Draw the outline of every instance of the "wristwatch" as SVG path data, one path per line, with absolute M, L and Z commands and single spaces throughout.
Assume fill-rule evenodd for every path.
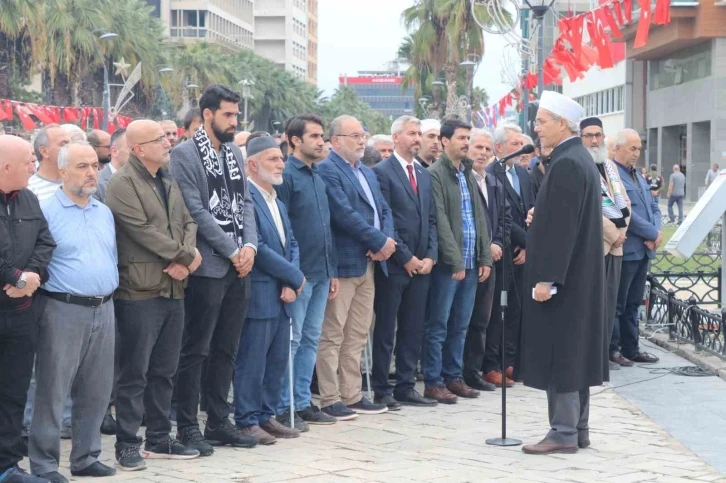
M 24 289 L 27 283 L 27 278 L 25 273 L 22 273 L 17 282 L 14 286 L 18 289 Z

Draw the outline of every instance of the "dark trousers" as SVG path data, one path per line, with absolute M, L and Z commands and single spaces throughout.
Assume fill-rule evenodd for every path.
M 506 324 L 505 345 L 506 365 L 514 367 L 516 373 L 519 367 L 517 359 L 520 345 L 522 306 L 524 291 L 523 278 L 524 274 L 524 265 L 512 265 L 512 269 L 507 274 L 508 305 L 505 313 L 504 324 Z M 503 289 L 503 265 L 501 261 L 496 264 L 496 277 L 490 322 L 487 329 L 486 338 L 486 347 L 482 369 L 484 374 L 492 371 L 500 371 L 508 369 L 500 367 L 501 352 L 500 351 L 502 326 L 501 313 L 501 299 L 500 295 Z
M 618 295 L 622 266 L 622 256 L 608 255 L 605 256 L 605 270 L 606 278 L 605 299 L 606 305 L 605 309 L 606 321 L 606 335 L 605 342 L 609 345 L 617 318 L 616 313 Z
M 492 313 L 493 300 L 495 295 L 496 275 L 496 271 L 493 270 L 489 278 L 484 282 L 478 283 L 474 308 L 468 329 L 464 349 L 464 359 L 463 374 L 465 379 L 469 377 L 478 376 L 482 366 L 485 352 L 487 331 L 491 318 L 496 315 Z
M 209 426 L 217 426 L 229 417 L 227 398 L 234 370 L 234 363 L 249 301 L 250 282 L 248 276 L 241 280 L 232 266 L 223 278 L 215 278 L 191 276 L 186 290 L 185 301 L 185 326 L 176 384 L 177 392 L 177 422 L 179 430 L 192 426 L 198 426 L 197 415 L 200 391 L 206 395 L 206 408 Z M 202 380 L 202 371 L 205 361 L 207 365 L 206 377 Z
M 588 388 L 573 392 L 559 393 L 552 387 L 547 390 L 549 420 L 551 428 L 546 438 L 557 443 L 574 446 L 580 441 L 589 440 L 589 421 L 590 389 Z
M 27 394 L 31 376 L 36 347 L 38 330 L 38 322 L 35 308 L 32 304 L 31 307 L 21 312 L 0 312 L 0 475 L 23 459 L 19 446 L 21 436 L 23 417 Z
M 116 300 L 117 325 L 119 334 L 120 368 L 116 398 L 117 432 L 117 448 L 140 444 L 142 440 L 137 434 L 145 411 L 147 424 L 146 439 L 153 443 L 166 439 L 172 429 L 169 413 L 173 388 L 172 381 L 177 369 L 184 324 L 184 301 L 160 297 L 152 299 L 134 301 Z
M 395 393 L 403 393 L 415 387 L 415 372 L 420 353 L 425 327 L 425 311 L 430 282 L 430 275 L 416 275 L 412 277 L 397 274 L 386 277 L 377 266 L 375 276 L 376 292 L 374 304 L 376 317 L 372 345 L 372 356 L 373 360 L 371 386 L 377 396 L 393 394 L 395 388 L 389 384 L 388 377 L 395 336 L 396 376 Z
M 645 286 L 650 260 L 646 256 L 640 261 L 623 261 L 617 299 L 616 320 L 613 330 L 609 351 L 611 356 L 617 352 L 621 352 L 623 356 L 629 359 L 639 355 L 639 333 L 638 310 L 644 298 Z
M 280 399 L 281 389 L 284 374 L 288 367 L 290 338 L 290 319 L 282 308 L 277 318 L 267 319 L 247 319 L 242 331 L 235 365 L 234 386 L 235 420 L 239 428 L 264 423 L 276 414 L 276 409 Z

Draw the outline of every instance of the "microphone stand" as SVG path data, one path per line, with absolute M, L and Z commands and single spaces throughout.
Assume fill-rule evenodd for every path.
M 502 241 L 503 245 L 502 249 L 503 253 L 502 264 L 502 289 L 500 301 L 500 319 L 502 327 L 500 345 L 500 362 L 502 373 L 502 387 L 501 393 L 502 397 L 501 438 L 490 438 L 485 441 L 487 445 L 504 446 L 517 446 L 522 444 L 521 440 L 506 437 L 506 393 L 507 387 L 506 368 L 507 370 L 505 349 L 506 331 L 505 316 L 508 305 L 508 291 L 507 276 L 509 267 L 506 262 L 513 263 L 510 247 L 511 245 L 511 238 L 504 236 Z M 493 172 L 500 170 L 501 175 L 502 190 L 506 189 L 503 183 L 507 183 L 505 159 L 500 160 L 496 159 Z M 505 212 L 504 208 L 505 204 L 504 199 L 499 204 L 499 209 L 500 213 L 499 217 L 500 223 L 504 223 Z M 499 203 L 498 191 L 497 189 L 497 200 Z M 499 178 L 495 175 L 495 179 Z

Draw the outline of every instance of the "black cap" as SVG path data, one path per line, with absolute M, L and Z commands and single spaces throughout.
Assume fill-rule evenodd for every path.
M 584 118 L 580 123 L 580 129 L 582 130 L 586 128 L 587 127 L 593 126 L 597 126 L 601 128 L 602 130 L 603 126 L 602 122 L 599 118 L 595 117 Z

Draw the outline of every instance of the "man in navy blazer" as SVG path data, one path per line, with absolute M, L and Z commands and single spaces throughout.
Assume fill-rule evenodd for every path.
M 413 116 L 401 116 L 393 122 L 391 129 L 394 146 L 393 155 L 376 165 L 373 169 L 377 176 L 383 196 L 391 208 L 396 232 L 396 251 L 387 263 L 388 277 L 379 266 L 375 272 L 376 295 L 374 304 L 376 319 L 373 337 L 373 350 L 372 385 L 375 395 L 375 402 L 386 404 L 389 410 L 396 410 L 403 404 L 417 406 L 435 406 L 437 401 L 422 397 L 415 389 L 415 370 L 420 356 L 422 339 L 424 335 L 425 305 L 429 289 L 431 271 L 438 257 L 438 242 L 435 205 L 433 199 L 431 176 L 414 158 L 421 148 L 421 122 Z M 396 345 L 396 380 L 395 389 L 388 381 L 389 370 L 395 337 Z
M 508 307 L 505 315 L 506 333 L 505 347 L 507 368 L 500 367 L 501 351 L 500 345 L 502 326 L 500 318 L 500 297 L 494 297 L 492 313 L 497 315 L 491 319 L 487 330 L 485 355 L 483 365 L 484 380 L 499 387 L 505 380 L 508 386 L 512 386 L 520 344 L 522 304 L 525 296 L 524 289 L 524 265 L 526 258 L 526 221 L 527 213 L 534 205 L 534 194 L 530 177 L 528 171 L 519 165 L 519 158 L 511 158 L 503 165 L 499 163 L 490 163 L 486 168 L 487 173 L 497 178 L 504 187 L 507 199 L 511 209 L 511 250 L 495 265 L 498 281 L 494 291 L 497 293 L 506 288 L 508 295 Z M 494 132 L 494 149 L 498 159 L 520 150 L 523 145 L 521 129 L 517 125 L 507 124 L 500 124 Z M 507 287 L 502 287 L 503 269 L 507 270 Z
M 610 344 L 610 360 L 622 366 L 629 367 L 633 362 L 646 363 L 654 363 L 659 360 L 656 356 L 639 350 L 638 310 L 643 298 L 650 260 L 655 257 L 655 250 L 662 244 L 661 219 L 661 212 L 656 199 L 651 195 L 649 186 L 635 167 L 641 151 L 641 142 L 640 135 L 632 129 L 624 129 L 617 134 L 614 161 L 618 168 L 621 180 L 631 201 L 631 216 L 623 248 L 623 262 L 617 300 L 616 319 Z
M 487 130 L 473 129 L 470 136 L 469 158 L 474 162 L 472 167 L 479 189 L 479 193 L 485 208 L 491 242 L 492 261 L 497 262 L 502 259 L 504 247 L 509 245 L 511 225 L 511 209 L 507 200 L 502 182 L 491 174 L 486 173 L 485 167 L 493 158 L 493 137 Z M 501 291 L 501 280 L 497 279 L 497 275 L 494 270 L 488 279 L 478 284 L 474 308 L 468 329 L 464 348 L 463 379 L 468 386 L 481 391 L 495 391 L 495 385 L 483 380 L 480 374 L 486 349 L 487 331 L 492 319 L 500 320 L 500 313 L 492 311 L 494 299 Z
M 358 413 L 375 414 L 387 411 L 386 405 L 375 403 L 362 396 L 361 387 L 360 358 L 372 320 L 375 289 L 373 265 L 377 262 L 384 276 L 388 276 L 388 266 L 386 262 L 396 250 L 391 211 L 383 196 L 374 172 L 361 164 L 360 160 L 364 153 L 367 135 L 358 120 L 351 116 L 340 116 L 330 124 L 330 137 L 332 148 L 327 158 L 318 165 L 320 174 L 327 186 L 333 237 L 336 246 L 339 283 L 339 295 L 329 302 L 326 308 L 316 363 L 322 411 L 340 420 L 353 419 Z
M 290 306 L 304 287 L 306 280 L 299 268 L 299 248 L 295 240 L 284 204 L 278 200 L 273 185 L 281 185 L 284 162 L 281 152 L 273 137 L 266 135 L 247 142 L 248 157 L 245 161 L 250 193 L 254 204 L 257 233 L 257 253 L 251 274 L 251 295 L 236 360 L 234 383 L 235 422 L 244 434 L 258 439 L 261 444 L 272 444 L 279 438 L 294 438 L 299 436 L 299 430 L 283 426 L 274 417 L 279 400 L 283 378 L 288 365 L 290 319 L 292 312 Z

